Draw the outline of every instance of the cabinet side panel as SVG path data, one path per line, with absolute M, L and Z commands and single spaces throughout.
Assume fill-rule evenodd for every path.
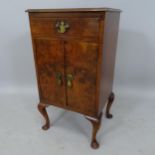
M 102 63 L 101 78 L 100 83 L 100 87 L 99 108 L 99 113 L 101 112 L 104 106 L 107 101 L 109 96 L 112 91 L 113 81 L 114 74 L 115 58 L 117 45 L 117 41 L 119 25 L 119 21 L 120 13 L 116 12 L 106 12 L 105 15 L 105 20 L 103 40 L 103 46 Z
M 29 19 L 29 23 L 31 36 L 32 46 L 33 54 L 35 67 L 36 77 L 38 90 L 39 96 L 39 103 L 41 99 L 40 97 L 41 95 L 39 82 L 38 71 L 38 69 L 36 59 L 36 48 L 34 40 L 32 33 L 32 29 L 31 20 L 31 14 L 29 13 L 28 15 Z

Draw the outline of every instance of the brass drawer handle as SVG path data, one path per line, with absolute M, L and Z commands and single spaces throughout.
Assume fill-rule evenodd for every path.
M 57 74 L 56 72 L 56 77 L 57 85 L 60 86 L 62 85 L 62 76 L 60 72 L 58 72 Z
M 73 82 L 74 78 L 72 74 L 67 74 L 67 86 L 68 88 L 72 88 L 73 84 Z
M 65 33 L 66 31 L 70 26 L 69 24 L 64 22 L 65 21 L 61 21 L 56 23 L 56 27 L 59 33 Z

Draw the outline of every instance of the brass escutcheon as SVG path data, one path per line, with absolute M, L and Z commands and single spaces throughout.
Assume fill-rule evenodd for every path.
M 65 21 L 61 21 L 56 23 L 56 27 L 59 33 L 65 33 L 68 28 L 70 27 L 69 24 L 64 22 Z
M 73 84 L 73 80 L 74 78 L 72 74 L 67 74 L 67 86 L 68 88 L 72 88 Z
M 57 74 L 56 72 L 56 77 L 57 85 L 60 86 L 62 85 L 62 76 L 60 72 L 58 72 Z

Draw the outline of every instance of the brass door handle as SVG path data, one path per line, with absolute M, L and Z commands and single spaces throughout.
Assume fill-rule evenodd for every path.
M 72 88 L 73 84 L 73 82 L 74 78 L 72 74 L 67 74 L 67 86 L 68 88 Z
M 62 85 L 62 76 L 60 72 L 58 72 L 57 74 L 56 72 L 56 77 L 57 85 L 60 86 Z
M 65 33 L 66 31 L 70 26 L 69 24 L 64 22 L 65 21 L 61 21 L 56 23 L 56 27 L 59 33 Z

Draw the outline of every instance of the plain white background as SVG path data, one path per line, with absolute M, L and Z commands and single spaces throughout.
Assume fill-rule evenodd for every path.
M 89 134 L 81 134 L 78 125 L 83 123 L 84 132 L 90 132 L 85 127 L 85 121 L 77 116 L 78 120 L 76 125 L 73 120 L 69 119 L 71 115 L 76 120 L 75 116 L 72 113 L 63 118 L 58 118 L 62 120 L 55 126 L 57 126 L 55 130 L 53 129 L 54 134 L 53 138 L 51 129 L 47 133 L 43 133 L 40 129 L 41 122 L 40 121 L 41 118 L 36 109 L 36 105 L 38 99 L 35 72 L 30 35 L 28 16 L 25 10 L 31 8 L 66 8 L 109 7 L 119 8 L 123 11 L 121 14 L 116 63 L 115 71 L 114 90 L 117 95 L 116 104 L 113 109 L 113 110 L 116 115 L 115 121 L 109 123 L 105 123 L 105 131 L 109 126 L 111 134 L 108 132 L 104 132 L 105 136 L 108 133 L 107 137 L 102 135 L 102 142 L 104 153 L 115 154 L 125 154 L 129 153 L 137 155 L 138 154 L 151 154 L 155 153 L 153 146 L 153 130 L 151 126 L 154 122 L 151 120 L 155 120 L 154 110 L 155 96 L 155 17 L 154 19 L 155 12 L 154 8 L 155 4 L 154 0 L 67 0 L 36 0 L 38 1 L 27 0 L 23 1 L 19 0 L 6 0 L 0 2 L 0 101 L 1 107 L 0 113 L 1 133 L 0 135 L 4 142 L 0 142 L 0 154 L 21 154 L 22 150 L 27 154 L 33 153 L 34 154 L 52 154 L 52 150 L 57 154 L 63 154 L 65 150 L 73 154 L 76 150 L 76 153 L 91 154 L 90 149 L 84 150 L 89 142 L 88 138 Z M 77 149 L 76 139 L 80 144 L 81 150 Z M 70 123 L 68 128 L 64 123 L 67 119 Z M 129 129 L 133 127 L 135 131 L 132 135 Z M 120 134 L 125 132 L 129 133 L 124 137 Z M 57 116 L 60 111 L 58 110 L 56 116 L 52 115 L 57 121 Z M 101 150 L 95 154 L 103 154 L 102 150 Z M 54 147 L 55 143 L 58 146 L 54 148 L 50 148 L 50 145 Z M 67 134 L 71 134 L 71 138 L 67 138 Z M 123 126 L 118 128 L 117 123 L 121 126 L 123 121 Z M 70 131 L 69 128 L 73 128 L 74 132 Z M 148 142 L 143 144 L 142 141 Z M 137 122 L 133 121 L 137 118 Z M 130 141 L 125 141 L 126 138 Z M 69 148 L 71 144 L 72 149 Z M 137 136 L 138 140 L 135 137 Z

